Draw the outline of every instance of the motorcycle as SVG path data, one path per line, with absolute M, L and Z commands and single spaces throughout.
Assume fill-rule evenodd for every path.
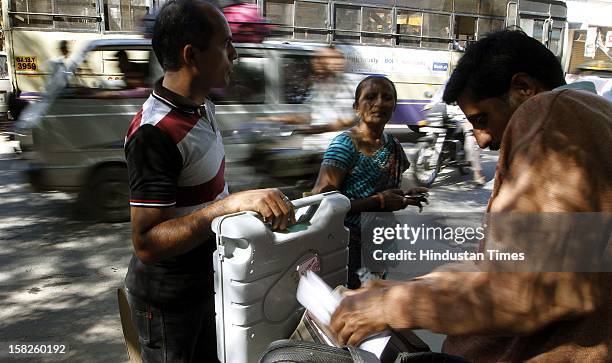
M 430 188 L 441 170 L 446 167 L 457 167 L 462 175 L 467 175 L 470 171 L 470 162 L 466 160 L 464 148 L 464 135 L 462 130 L 452 118 L 448 117 L 446 105 L 442 104 L 432 106 L 427 118 L 427 126 L 419 129 L 420 132 L 426 133 L 427 135 L 417 140 L 417 151 L 412 163 L 412 171 L 414 178 L 418 185 Z

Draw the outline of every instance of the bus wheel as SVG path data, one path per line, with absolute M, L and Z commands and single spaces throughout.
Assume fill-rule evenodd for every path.
M 96 221 L 112 223 L 129 221 L 130 217 L 129 200 L 129 190 L 127 168 L 120 166 L 106 166 L 95 171 L 89 182 L 81 193 L 80 198 L 81 207 Z

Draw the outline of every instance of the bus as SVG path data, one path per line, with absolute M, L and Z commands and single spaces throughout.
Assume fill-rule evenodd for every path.
M 424 118 L 422 108 L 449 76 L 467 44 L 478 39 L 488 32 L 511 26 L 518 26 L 531 36 L 541 41 L 562 60 L 564 56 L 564 41 L 567 37 L 567 8 L 565 2 L 554 0 L 248 0 L 243 2 L 256 4 L 263 17 L 276 26 L 266 41 L 274 43 L 311 43 L 315 45 L 336 45 L 345 55 L 348 72 L 361 75 L 382 74 L 394 81 L 398 90 L 398 108 L 390 124 L 415 126 Z M 2 0 L 2 18 L 9 72 L 13 90 L 18 91 L 22 98 L 38 97 L 43 91 L 53 65 L 60 58 L 59 45 L 60 40 L 68 40 L 72 52 L 77 52 L 91 40 L 110 38 L 142 38 L 139 27 L 141 18 L 153 14 L 166 0 Z M 121 78 L 114 67 L 108 65 L 115 62 L 114 54 L 103 52 L 98 59 L 91 60 L 88 69 L 77 70 L 82 74 L 102 82 Z M 129 54 L 132 60 L 145 62 L 139 54 Z
M 365 75 L 378 74 L 387 76 L 395 83 L 398 91 L 398 106 L 389 126 L 398 125 L 418 126 L 419 122 L 424 119 L 423 108 L 450 75 L 467 44 L 477 40 L 488 32 L 516 26 L 543 43 L 562 61 L 564 56 L 564 41 L 567 37 L 567 7 L 564 1 L 546 0 L 353 0 L 346 1 L 327 0 L 260 0 L 262 15 L 278 26 L 270 38 L 279 41 L 304 42 L 317 42 L 333 44 L 345 54 L 348 72 Z
M 91 40 L 111 38 L 140 38 L 139 27 L 141 19 L 146 15 L 152 13 L 159 4 L 159 0 L 3 0 L 2 5 L 2 28 L 4 36 L 4 47 L 8 60 L 8 70 L 13 90 L 20 94 L 23 99 L 37 99 L 43 91 L 55 63 L 68 60 L 62 58 L 59 48 L 60 41 L 67 41 L 70 54 L 77 52 Z M 104 54 L 89 65 L 90 69 L 82 70 L 107 81 L 121 76 L 105 70 L 108 54 Z

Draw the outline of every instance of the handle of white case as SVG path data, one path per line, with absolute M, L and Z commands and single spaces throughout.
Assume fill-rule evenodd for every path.
M 330 191 L 332 192 L 328 192 L 314 195 L 298 199 L 291 201 L 296 210 L 297 209 L 304 207 L 313 205 L 320 204 L 323 199 L 327 196 L 328 196 L 332 194 L 340 193 L 337 191 Z

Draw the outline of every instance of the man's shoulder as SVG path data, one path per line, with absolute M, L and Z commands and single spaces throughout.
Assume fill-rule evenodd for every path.
M 544 92 L 538 94 L 525 101 L 517 110 L 512 118 L 514 122 L 528 122 L 532 125 L 542 123 L 553 123 L 578 117 L 582 118 L 586 115 L 600 115 L 598 118 L 605 122 L 606 118 L 609 123 L 612 112 L 612 103 L 594 93 L 582 90 L 563 88 Z
M 173 107 L 151 95 L 145 102 L 140 110 L 135 116 L 130 127 L 128 134 L 128 139 L 140 129 L 146 126 L 154 127 L 171 138 L 177 145 L 190 132 L 197 123 L 199 118 L 196 114 L 188 114 L 175 110 Z
M 140 131 L 149 127 L 154 127 L 159 124 L 160 121 L 169 114 L 171 110 L 170 107 L 157 100 L 151 95 L 133 118 L 127 133 L 127 140 L 132 139 Z
M 545 145 L 549 146 L 563 144 L 582 145 L 583 150 L 589 148 L 594 144 L 601 145 L 609 144 L 612 140 L 612 104 L 601 97 L 585 91 L 565 89 L 539 93 L 523 103 L 512 116 L 504 135 L 503 145 L 504 149 L 510 147 L 515 150 L 523 146 Z

